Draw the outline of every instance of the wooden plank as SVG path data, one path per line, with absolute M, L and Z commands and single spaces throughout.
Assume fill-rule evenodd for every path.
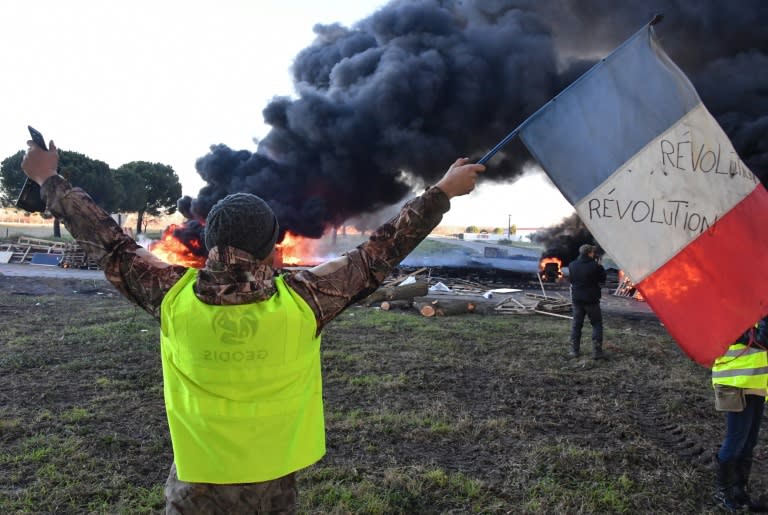
M 411 277 L 415 276 L 428 270 L 426 267 L 422 268 L 410 273 L 403 277 L 396 280 L 394 284 L 400 285 L 401 283 Z
M 552 312 L 537 310 L 533 310 L 534 312 L 550 316 L 558 317 L 568 319 L 573 319 L 573 317 L 556 313 L 552 313 Z

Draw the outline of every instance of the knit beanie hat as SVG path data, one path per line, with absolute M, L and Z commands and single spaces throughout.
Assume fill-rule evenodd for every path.
M 227 196 L 217 202 L 211 209 L 207 216 L 204 239 L 206 247 L 210 250 L 217 246 L 231 246 L 247 252 L 261 260 L 267 257 L 274 247 L 279 233 L 279 224 L 272 210 L 266 202 L 256 195 L 245 193 L 236 193 Z

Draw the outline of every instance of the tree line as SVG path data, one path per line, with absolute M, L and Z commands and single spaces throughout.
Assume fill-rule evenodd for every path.
M 510 235 L 516 234 L 517 229 L 516 224 L 512 224 L 507 228 L 496 227 L 490 230 L 486 229 L 481 229 L 480 227 L 473 225 L 467 226 L 464 233 L 480 233 L 484 231 L 489 232 L 493 234 L 504 234 L 509 231 Z
M 81 187 L 90 194 L 94 201 L 110 213 L 120 212 L 137 213 L 136 234 L 143 232 L 145 217 L 175 213 L 177 200 L 181 195 L 181 185 L 175 171 L 168 165 L 143 161 L 136 161 L 125 164 L 116 169 L 111 169 L 108 164 L 74 151 L 59 150 L 59 173 L 74 186 Z M 26 178 L 20 166 L 25 152 L 20 151 L 0 162 L 0 205 L 13 208 Z M 58 221 L 54 220 L 54 236 L 60 236 Z

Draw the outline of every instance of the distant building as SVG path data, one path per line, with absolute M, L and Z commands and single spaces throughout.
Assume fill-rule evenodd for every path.
M 498 241 L 510 238 L 505 234 L 496 234 L 485 232 L 481 232 L 479 233 L 462 233 L 459 238 L 468 241 Z
M 479 233 L 461 233 L 457 236 L 461 239 L 468 241 L 499 241 L 503 240 L 518 241 L 530 241 L 530 235 L 536 232 L 543 230 L 545 228 L 517 228 L 513 235 L 508 235 L 506 230 L 500 234 L 496 234 L 483 231 Z
M 535 233 L 543 230 L 547 228 L 541 227 L 532 227 L 534 228 L 528 227 L 518 227 L 514 236 L 518 236 L 517 241 L 525 240 L 530 241 L 530 236 Z

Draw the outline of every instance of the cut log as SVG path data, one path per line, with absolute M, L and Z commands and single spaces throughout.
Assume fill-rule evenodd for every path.
M 377 302 L 388 300 L 401 300 L 412 299 L 415 297 L 425 296 L 428 291 L 428 286 L 426 281 L 416 281 L 415 283 L 399 286 L 392 285 L 380 288 L 375 291 L 364 300 L 364 304 L 369 306 Z
M 385 311 L 398 310 L 404 310 L 411 309 L 413 305 L 412 300 L 392 300 L 388 301 L 382 301 L 380 305 L 380 309 Z
M 416 303 L 415 306 L 424 317 L 442 316 L 448 316 L 462 314 L 473 313 L 476 308 L 475 303 L 461 300 L 432 300 L 434 301 Z

